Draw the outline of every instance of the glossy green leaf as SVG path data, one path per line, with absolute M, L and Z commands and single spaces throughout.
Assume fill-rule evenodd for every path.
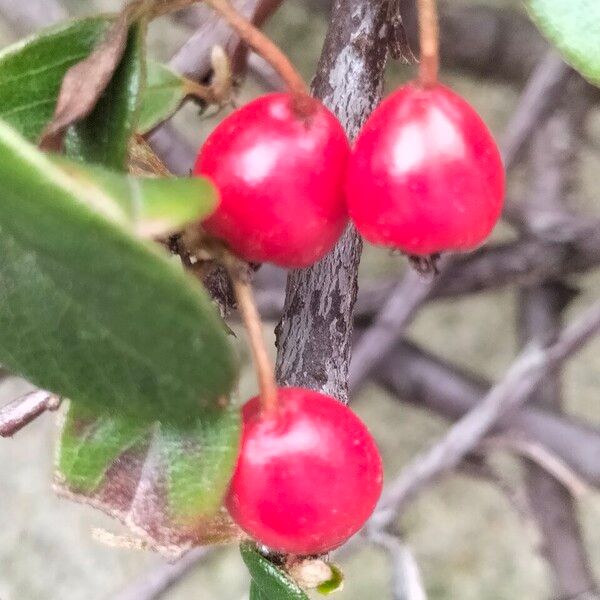
M 146 27 L 142 24 L 132 25 L 124 55 L 107 88 L 100 98 L 94 110 L 88 117 L 71 127 L 65 139 L 66 154 L 80 161 L 99 164 L 121 170 L 125 170 L 129 143 L 132 136 L 136 131 L 145 81 L 145 39 Z
M 600 85 L 600 2 L 596 0 L 526 0 L 526 6 L 533 20 L 545 36 L 553 42 L 568 62 L 586 78 L 595 84 Z
M 302 589 L 281 569 L 259 553 L 253 543 L 243 543 L 240 547 L 242 557 L 251 575 L 253 582 L 260 593 L 261 600 L 308 600 L 308 597 Z
M 229 394 L 234 384 L 237 370 L 222 322 L 203 288 L 176 266 L 162 250 L 133 238 L 125 228 L 109 220 L 93 207 L 103 199 L 91 195 L 90 187 L 78 183 L 5 124 L 0 124 L 0 307 L 0 363 L 36 385 L 92 407 L 148 420 L 161 419 L 186 424 L 197 414 Z
M 139 423 L 134 419 L 114 413 L 106 414 L 72 401 L 65 417 L 60 439 L 56 472 L 57 488 L 60 493 L 99 508 L 121 520 L 153 546 L 171 553 L 186 549 L 190 545 L 205 544 L 239 539 L 239 530 L 220 510 L 236 460 L 240 434 L 239 410 L 227 407 L 208 410 L 191 419 L 194 425 L 182 429 L 167 423 Z
M 174 114 L 180 107 L 187 94 L 185 79 L 166 66 L 150 60 L 147 65 L 147 83 L 142 102 L 138 127 L 139 132 L 147 133 Z
M 217 191 L 209 180 L 197 177 L 179 178 L 175 177 L 159 178 L 137 177 L 117 172 L 98 166 L 79 163 L 60 157 L 54 157 L 55 162 L 58 166 L 82 185 L 92 188 L 91 192 L 96 198 L 98 191 L 104 192 L 104 199 L 99 208 L 109 217 L 113 217 L 120 222 L 126 221 L 130 223 L 137 234 L 143 237 L 152 237 L 165 236 L 178 230 L 184 226 L 200 219 L 213 211 L 218 200 Z
M 100 16 L 67 23 L 45 30 L 8 47 L 0 52 L 0 118 L 6 121 L 32 142 L 37 141 L 44 127 L 52 117 L 63 77 L 69 68 L 89 55 L 93 49 L 103 39 L 113 19 L 107 16 Z

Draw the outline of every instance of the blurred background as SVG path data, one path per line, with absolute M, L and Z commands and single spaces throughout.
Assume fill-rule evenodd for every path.
M 163 561 L 152 553 L 104 546 L 91 537 L 93 527 L 123 533 L 116 524 L 90 508 L 55 498 L 51 485 L 54 445 L 57 429 L 53 416 L 44 416 L 10 440 L 0 440 L 0 600 L 90 600 L 114 598 L 131 583 L 153 572 Z M 502 477 L 500 483 L 460 472 L 430 487 L 407 509 L 397 527 L 418 561 L 428 597 L 434 600 L 540 600 L 557 597 L 550 568 L 541 553 L 542 540 L 524 490 L 522 461 L 497 450 L 488 459 Z M 442 55 L 442 79 L 470 101 L 501 140 L 525 84 L 531 50 L 544 44 L 517 1 L 451 0 L 443 9 L 464 21 L 463 37 L 454 41 L 461 49 L 448 59 Z M 408 338 L 436 355 L 493 382 L 505 372 L 520 348 L 518 287 L 509 285 L 498 290 L 428 303 L 409 327 Z M 380 444 L 388 477 L 394 476 L 413 456 L 436 441 L 449 425 L 437 415 L 400 400 L 374 384 L 367 384 L 351 404 L 369 426 Z M 265 27 L 308 79 L 314 73 L 327 25 L 328 13 L 318 0 L 287 0 Z M 171 600 L 241 600 L 248 591 L 248 575 L 234 546 L 214 551 L 162 597 Z M 573 210 L 598 215 L 597 174 L 600 168 L 600 113 L 597 102 L 591 104 L 577 130 L 576 153 L 569 175 L 568 204 Z M 595 340 L 566 366 L 563 381 L 564 411 L 600 431 L 600 340 Z M 390 585 L 391 572 L 386 554 L 376 547 L 368 546 L 341 561 L 347 582 L 339 600 L 392 599 Z M 600 579 L 600 493 L 592 488 L 577 501 L 577 511 L 592 572 Z M 360 282 L 362 288 L 401 280 L 407 260 L 367 245 L 361 265 Z M 158 59 L 167 61 L 192 32 L 183 22 L 163 19 L 152 26 L 150 53 Z M 197 148 L 224 112 L 214 117 L 200 116 L 196 107 L 186 106 L 174 122 L 191 147 Z M 568 284 L 580 291 L 564 312 L 567 322 L 600 293 L 600 271 L 568 276 Z M 531 189 L 531 157 L 526 154 L 510 172 L 508 196 L 519 200 Z M 105 0 L 64 0 L 63 5 L 73 16 L 120 8 L 120 2 Z M 18 39 L 23 32 L 0 11 L 0 42 L 2 47 Z M 414 68 L 390 61 L 387 90 L 414 75 Z M 0 384 L 0 405 L 26 390 L 26 384 L 11 377 Z M 247 366 L 240 384 L 240 400 L 249 397 L 256 389 L 253 373 Z M 261 86 L 251 76 L 237 98 L 240 104 L 262 91 Z M 493 58 L 478 55 L 474 48 L 494 36 L 499 39 Z M 514 232 L 504 224 L 495 231 L 493 243 L 513 238 Z M 496 17 L 498 31 L 490 30 L 486 14 Z M 272 338 L 275 321 L 265 325 L 265 333 Z M 507 63 L 523 67 L 509 74 Z M 521 40 L 505 47 L 501 40 Z

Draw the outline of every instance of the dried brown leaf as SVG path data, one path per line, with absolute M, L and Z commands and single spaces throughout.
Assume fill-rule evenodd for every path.
M 123 55 L 126 46 L 130 15 L 130 9 L 125 9 L 120 14 L 109 30 L 105 39 L 87 58 L 73 66 L 66 74 L 63 80 L 54 115 L 42 134 L 39 145 L 43 150 L 56 151 L 61 150 L 66 129 L 74 123 L 88 116 L 93 110 L 102 94 L 107 87 Z
M 73 501 L 89 505 L 120 521 L 149 549 L 156 551 L 170 560 L 175 560 L 194 547 L 228 542 L 243 539 L 243 534 L 224 509 L 212 517 L 183 525 L 170 519 L 165 499 L 167 494 L 164 465 L 151 440 L 147 437 L 144 442 L 123 453 L 108 470 L 101 486 L 91 494 L 75 492 L 59 480 L 55 481 L 54 489 L 61 496 Z
M 139 176 L 155 176 L 168 177 L 172 175 L 168 169 L 156 154 L 145 139 L 141 135 L 137 134 L 130 140 L 128 161 L 129 165 L 129 171 L 132 175 Z

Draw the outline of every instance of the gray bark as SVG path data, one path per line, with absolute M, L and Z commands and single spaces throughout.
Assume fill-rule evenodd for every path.
M 283 316 L 277 328 L 277 377 L 280 384 L 287 386 L 300 386 L 322 391 L 346 403 L 352 332 L 352 316 L 357 293 L 357 272 L 362 246 L 354 228 L 349 227 L 332 252 L 312 267 L 291 272 L 287 280 L 286 298 Z M 375 0 L 371 2 L 360 0 L 336 0 L 333 5 L 330 26 L 312 89 L 315 96 L 321 99 L 339 118 L 350 138 L 354 138 L 363 123 L 381 98 L 388 44 L 386 21 L 388 6 L 387 0 Z

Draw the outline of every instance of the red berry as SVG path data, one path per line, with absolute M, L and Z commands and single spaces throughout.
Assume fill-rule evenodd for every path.
M 331 397 L 307 389 L 283 388 L 278 391 L 279 406 L 274 413 L 262 413 L 259 398 L 252 398 L 243 408 L 243 435 L 240 455 L 227 500 L 227 506 L 232 516 L 241 528 L 258 541 L 276 551 L 301 555 L 320 554 L 337 547 L 360 529 L 373 511 L 382 489 L 382 463 L 376 444 L 365 426 L 351 410 Z
M 305 116 L 299 115 L 293 106 L 294 98 L 289 94 L 280 93 L 263 96 L 242 107 L 223 120 L 208 138 L 197 159 L 194 173 L 209 176 L 220 191 L 221 202 L 217 209 L 203 224 L 208 233 L 224 240 L 237 255 L 249 261 L 274 263 L 291 268 L 308 266 L 326 254 L 337 241 L 347 221 L 347 212 L 343 189 L 350 144 L 337 118 L 317 100 L 312 101 L 313 112 Z
M 346 188 L 350 215 L 362 235 L 372 243 L 399 249 L 409 254 L 424 256 L 448 250 L 470 250 L 481 244 L 491 232 L 501 213 L 504 193 L 504 171 L 497 145 L 486 126 L 471 106 L 454 92 L 441 85 L 426 89 L 415 83 L 409 83 L 392 94 L 375 110 L 359 135 L 350 161 Z

